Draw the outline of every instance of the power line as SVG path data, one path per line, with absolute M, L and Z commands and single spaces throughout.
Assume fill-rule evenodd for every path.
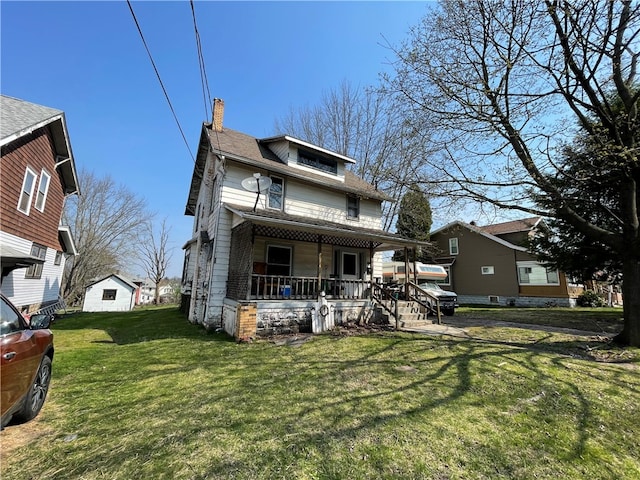
M 192 159 L 195 164 L 195 158 L 190 148 L 183 130 L 178 119 L 165 87 L 160 76 L 159 72 L 153 59 L 144 37 L 140 26 L 133 10 L 130 0 L 126 0 L 144 46 L 146 50 L 161 87 L 171 111 L 181 134 L 184 142 L 189 152 Z
M 193 0 L 190 1 L 195 35 L 201 80 L 204 104 L 205 104 L 205 118 L 209 116 L 209 110 L 212 105 L 211 97 L 206 72 L 204 59 L 202 51 L 202 47 L 196 19 L 194 3 Z
M 203 94 L 203 98 L 205 105 L 205 117 L 209 116 L 209 108 L 211 105 L 211 115 L 213 115 L 213 107 L 206 71 L 205 64 L 199 32 L 197 26 L 194 3 L 193 0 L 190 0 L 197 49 Z M 218 151 L 221 152 L 220 142 L 217 129 L 214 126 L 213 130 L 215 134 Z

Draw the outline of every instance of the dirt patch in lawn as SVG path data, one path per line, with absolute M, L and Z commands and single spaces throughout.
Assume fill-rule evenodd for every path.
M 37 441 L 42 438 L 53 436 L 54 431 L 43 422 L 40 417 L 36 417 L 33 421 L 20 424 L 11 424 L 5 427 L 0 433 L 0 443 L 2 451 L 2 456 L 6 456 L 10 455 L 12 451 L 25 447 Z

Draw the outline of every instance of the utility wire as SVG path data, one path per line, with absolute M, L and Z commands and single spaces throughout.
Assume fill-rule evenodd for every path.
M 144 46 L 146 50 L 161 87 L 182 137 L 192 159 L 195 164 L 195 158 L 190 148 L 183 130 L 178 119 L 165 87 L 160 76 L 159 72 L 153 59 L 144 37 L 140 26 L 133 10 L 130 0 L 126 0 Z
M 196 19 L 195 9 L 193 0 L 190 0 L 197 49 L 203 94 L 203 98 L 205 105 L 205 118 L 213 115 L 213 107 L 206 71 L 204 57 L 202 51 L 202 47 Z M 215 134 L 218 148 L 218 152 L 221 152 L 220 142 L 218 132 L 214 125 L 213 130 Z
M 193 0 L 191 0 L 190 3 L 192 14 L 198 57 L 203 97 L 205 108 L 205 119 L 209 116 L 212 105 L 211 96 L 208 83 L 205 66 L 204 57 L 203 57 L 201 41 L 197 25 L 194 3 Z

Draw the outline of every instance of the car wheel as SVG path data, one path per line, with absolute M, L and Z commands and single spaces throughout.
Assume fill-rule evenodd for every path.
M 51 358 L 45 356 L 42 360 L 33 383 L 24 401 L 22 408 L 16 414 L 14 418 L 19 421 L 28 421 L 36 417 L 40 411 L 44 403 L 48 390 L 51 378 L 52 368 Z

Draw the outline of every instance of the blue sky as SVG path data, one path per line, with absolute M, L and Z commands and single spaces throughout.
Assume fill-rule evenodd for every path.
M 194 164 L 173 117 L 147 55 L 126 2 L 4 2 L 0 3 L 1 39 L 0 89 L 4 94 L 65 111 L 77 168 L 108 176 L 145 199 L 160 220 L 166 216 L 171 227 L 171 245 L 174 250 L 169 276 L 180 276 L 184 252 L 179 248 L 190 238 L 193 218 L 183 215 Z M 418 23 L 428 8 L 425 2 L 228 2 L 196 1 L 195 11 L 211 96 L 225 99 L 225 126 L 259 137 L 273 135 L 274 122 L 290 110 L 317 103 L 323 92 L 336 87 L 345 79 L 354 86 L 376 85 L 380 72 L 389 71 L 393 54 L 386 45 L 396 45 L 406 38 L 409 27 Z M 196 152 L 202 120 L 210 120 L 203 98 L 191 8 L 188 1 L 171 2 L 133 2 L 132 6 L 192 152 Z

